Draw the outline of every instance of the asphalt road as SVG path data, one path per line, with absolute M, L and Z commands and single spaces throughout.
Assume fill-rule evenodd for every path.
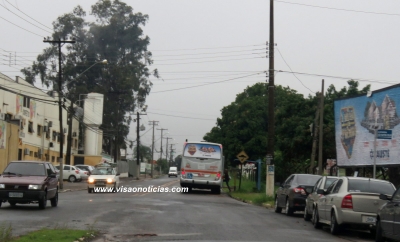
M 39 210 L 37 204 L 27 205 L 17 205 L 14 209 L 6 203 L 0 208 L 0 224 L 6 224 L 11 223 L 14 235 L 22 234 L 45 227 L 65 227 L 85 229 L 89 227 L 93 227 L 100 230 L 103 235 L 95 242 L 112 241 L 252 241 L 296 241 L 374 241 L 369 232 L 346 231 L 340 236 L 332 236 L 326 228 L 317 230 L 313 228 L 311 223 L 303 221 L 301 212 L 289 218 L 283 214 L 276 214 L 273 210 L 244 203 L 231 198 L 227 194 L 216 195 L 204 190 L 195 190 L 191 193 L 150 193 L 146 192 L 134 193 L 120 193 L 88 194 L 85 183 L 69 184 L 65 183 L 64 190 L 74 190 L 59 194 L 59 204 L 58 208 L 52 208 L 49 202 L 46 210 Z M 170 187 L 179 186 L 179 179 L 165 177 L 152 180 L 135 180 L 125 179 L 122 184 L 124 187 L 155 186 Z

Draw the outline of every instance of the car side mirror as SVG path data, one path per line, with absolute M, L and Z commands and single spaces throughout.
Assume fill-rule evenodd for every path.
M 392 199 L 388 199 L 390 198 L 388 196 L 384 194 L 380 194 L 379 197 L 381 200 L 390 200 Z
M 317 192 L 317 194 L 325 195 L 326 193 L 327 192 L 322 189 L 318 189 Z
M 53 173 L 48 176 L 51 178 L 56 178 L 56 174 L 54 173 Z

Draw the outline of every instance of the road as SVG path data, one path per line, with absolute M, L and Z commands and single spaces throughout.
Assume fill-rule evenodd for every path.
M 373 241 L 372 237 L 366 232 L 347 231 L 339 237 L 331 235 L 327 228 L 317 230 L 313 228 L 311 223 L 303 221 L 301 212 L 289 218 L 283 214 L 276 214 L 273 210 L 244 203 L 231 198 L 227 194 L 216 195 L 204 190 L 195 190 L 191 193 L 123 193 L 88 194 L 86 190 L 59 193 L 59 204 L 58 208 L 52 208 L 49 202 L 46 210 L 39 210 L 37 204 L 27 205 L 18 205 L 14 209 L 5 202 L 0 210 L 0 224 L 11 223 L 14 235 L 22 234 L 45 227 L 53 228 L 57 226 L 84 229 L 89 226 L 100 230 L 103 235 L 95 242 L 112 241 L 251 241 L 358 241 Z M 156 179 L 141 181 L 126 179 L 122 185 L 126 187 L 153 186 L 173 187 L 179 185 L 178 179 L 165 177 Z M 85 188 L 85 183 L 75 185 L 75 187 Z

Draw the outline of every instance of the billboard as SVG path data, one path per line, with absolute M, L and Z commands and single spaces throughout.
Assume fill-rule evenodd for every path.
M 376 146 L 376 165 L 396 165 L 400 164 L 400 148 L 397 144 L 400 139 L 400 119 L 398 115 L 400 110 L 397 105 L 400 104 L 400 85 L 397 85 L 375 91 L 370 95 L 364 95 L 351 98 L 342 99 L 334 101 L 335 136 L 337 159 L 337 164 L 339 167 L 344 166 L 362 166 L 374 164 L 374 135 L 375 129 L 387 133 L 391 133 L 391 138 L 377 139 Z
M 217 145 L 208 144 L 196 143 L 189 143 L 185 145 L 183 156 L 188 157 L 196 158 L 200 158 L 221 159 L 221 148 Z

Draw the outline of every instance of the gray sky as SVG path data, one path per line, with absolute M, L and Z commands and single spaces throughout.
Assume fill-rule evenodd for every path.
M 267 80 L 263 72 L 268 70 L 268 61 L 265 57 L 266 42 L 269 38 L 269 1 L 265 0 L 147 0 L 133 1 L 124 1 L 134 8 L 134 12 L 141 12 L 150 16 L 143 32 L 151 38 L 149 49 L 153 54 L 154 64 L 151 69 L 157 68 L 163 80 L 152 78 L 154 86 L 147 100 L 148 111 L 146 116 L 141 116 L 141 121 L 147 127 L 141 140 L 146 145 L 150 145 L 152 133 L 148 124 L 150 120 L 160 121 L 155 131 L 156 149 L 160 150 L 160 128 L 167 129 L 163 135 L 173 138 L 168 140 L 169 144 L 178 143 L 175 147 L 180 154 L 184 140 L 200 140 L 214 126 L 222 108 L 234 101 L 237 94 L 242 92 L 248 86 Z M 321 90 L 321 80 L 325 78 L 325 89 L 332 84 L 339 89 L 346 85 L 348 78 L 360 79 L 360 87 L 371 84 L 374 91 L 397 83 L 400 72 L 397 61 L 400 55 L 398 26 L 400 21 L 400 1 L 390 0 L 338 0 L 334 1 L 298 0 L 275 1 L 275 42 L 277 46 L 275 57 L 275 69 L 284 71 L 276 74 L 275 85 L 289 86 L 305 96 Z M 0 71 L 12 78 L 20 74 L 18 70 L 31 64 L 35 56 L 49 45 L 43 42 L 43 36 L 50 36 L 52 23 L 58 16 L 70 12 L 79 4 L 89 13 L 91 7 L 96 1 L 62 0 L 2 0 L 0 8 Z M 9 52 L 17 55 L 16 65 L 9 66 Z M 131 128 L 129 139 L 136 139 L 136 123 Z M 165 150 L 166 139 L 162 142 Z

